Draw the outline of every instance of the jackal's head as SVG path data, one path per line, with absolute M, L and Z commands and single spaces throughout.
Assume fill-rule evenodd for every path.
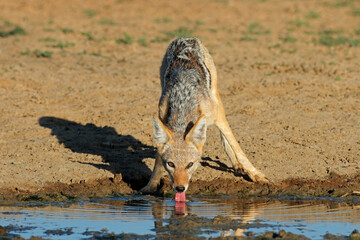
M 176 133 L 176 134 L 171 131 L 162 123 L 160 119 L 154 116 L 153 123 L 154 141 L 165 168 L 169 174 L 172 182 L 173 188 L 176 192 L 182 192 L 186 191 L 192 174 L 194 173 L 198 166 L 202 151 L 202 149 L 206 139 L 206 120 L 204 116 L 201 116 L 193 126 L 189 130 L 182 134 Z

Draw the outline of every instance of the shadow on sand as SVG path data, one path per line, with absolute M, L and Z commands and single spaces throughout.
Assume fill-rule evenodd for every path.
M 121 172 L 123 181 L 130 185 L 133 189 L 138 190 L 146 184 L 151 175 L 151 170 L 141 161 L 145 158 L 155 158 L 155 147 L 144 144 L 140 141 L 129 135 L 119 135 L 113 127 L 99 127 L 90 123 L 84 125 L 64 119 L 48 116 L 44 116 L 39 119 L 39 125 L 48 128 L 52 130 L 51 135 L 55 135 L 58 139 L 59 143 L 77 153 L 83 153 L 101 156 L 105 164 L 84 162 L 79 161 L 79 163 L 92 165 L 99 168 L 108 170 L 115 174 Z
M 210 157 L 202 157 L 202 160 L 201 165 L 204 167 L 208 167 L 219 171 L 228 172 L 234 174 L 234 176 L 239 177 L 241 177 L 250 182 L 252 182 L 252 180 L 246 175 L 236 171 L 232 167 L 228 167 L 227 165 L 222 162 L 218 160 L 211 159 Z

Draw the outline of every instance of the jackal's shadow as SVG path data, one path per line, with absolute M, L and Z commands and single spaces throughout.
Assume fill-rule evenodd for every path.
M 251 180 L 248 176 L 236 171 L 231 167 L 228 166 L 222 162 L 218 160 L 214 160 L 209 157 L 203 157 L 202 160 L 201 165 L 205 167 L 209 167 L 213 169 L 225 172 L 233 173 L 235 175 L 233 176 L 241 177 L 248 181 L 252 181 Z
M 138 189 L 145 185 L 151 174 L 151 170 L 142 161 L 143 158 L 155 158 L 155 151 L 154 147 L 144 144 L 140 141 L 129 135 L 119 135 L 113 127 L 99 127 L 91 123 L 85 125 L 64 119 L 48 116 L 44 116 L 39 119 L 40 126 L 52 129 L 51 134 L 56 136 L 61 144 L 77 153 L 84 153 L 101 156 L 104 163 L 94 163 L 87 161 L 78 161 L 81 163 L 93 165 L 99 168 L 108 170 L 114 173 L 121 173 L 124 181 L 130 185 L 134 189 Z

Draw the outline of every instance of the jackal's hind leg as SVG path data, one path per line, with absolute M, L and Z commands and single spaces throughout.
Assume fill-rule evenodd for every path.
M 224 114 L 221 114 L 217 120 L 215 125 L 220 129 L 222 143 L 224 147 L 226 152 L 232 163 L 234 169 L 244 175 L 248 176 L 253 182 L 268 183 L 268 181 L 263 173 L 262 173 L 253 166 L 244 153 L 240 147 L 234 136 L 226 119 Z
M 156 158 L 154 168 L 150 179 L 147 185 L 140 190 L 140 192 L 145 193 L 151 193 L 156 192 L 158 185 L 163 174 L 162 167 L 162 161 L 159 155 L 157 153 Z

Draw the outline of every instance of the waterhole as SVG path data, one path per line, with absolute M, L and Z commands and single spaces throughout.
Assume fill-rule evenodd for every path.
M 0 203 L 0 225 L 5 228 L 8 236 L 19 236 L 27 239 L 33 236 L 49 239 L 99 239 L 111 236 L 137 238 L 154 239 L 161 236 L 168 238 L 186 236 L 191 237 L 191 239 L 227 236 L 246 236 L 255 237 L 268 232 L 281 233 L 281 230 L 312 239 L 323 239 L 325 234 L 332 234 L 340 236 L 349 236 L 354 229 L 360 230 L 360 202 L 347 202 L 325 199 L 300 200 L 278 199 L 239 199 L 235 197 L 220 196 L 214 197 L 189 196 L 187 203 L 175 203 L 173 199 L 144 196 L 130 196 L 108 199 L 96 199 L 84 201 L 49 203 Z

